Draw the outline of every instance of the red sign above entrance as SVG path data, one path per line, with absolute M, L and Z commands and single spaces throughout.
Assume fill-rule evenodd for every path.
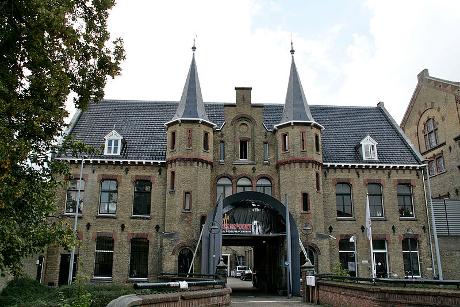
M 225 233 L 239 233 L 237 234 L 247 233 L 251 234 L 252 232 L 252 224 L 232 224 L 224 223 L 222 226 L 222 232 Z

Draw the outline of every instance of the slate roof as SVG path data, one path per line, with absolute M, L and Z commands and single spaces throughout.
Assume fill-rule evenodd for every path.
M 279 124 L 281 124 L 296 121 L 309 121 L 313 122 L 314 120 L 311 113 L 305 96 L 298 72 L 295 63 L 293 54 L 295 50 L 291 49 L 292 58 L 291 63 L 290 73 L 288 85 L 284 107 L 282 115 Z
M 208 117 L 205 110 L 204 103 L 202 97 L 194 53 L 193 52 L 192 60 L 186 80 L 181 98 L 175 114 L 172 120 L 181 119 L 201 119 L 207 121 L 209 121 Z
M 323 162 L 328 163 L 371 163 L 394 164 L 419 164 L 415 154 L 381 107 L 347 107 L 311 105 L 310 109 L 313 117 L 325 128 L 322 132 Z M 82 112 L 70 133 L 75 138 L 93 146 L 101 148 L 104 144 L 104 135 L 115 129 L 127 142 L 121 156 L 99 156 L 94 158 L 165 161 L 166 151 L 166 129 L 164 124 L 172 119 L 178 106 L 178 102 L 138 101 L 121 100 L 104 100 L 98 103 L 92 103 L 85 112 Z M 356 147 L 364 137 L 368 134 L 378 142 L 378 161 L 362 161 Z M 283 104 L 265 104 L 263 113 L 265 126 L 269 131 L 280 121 L 283 110 Z M 205 109 L 210 121 L 221 127 L 224 123 L 224 103 L 205 103 Z

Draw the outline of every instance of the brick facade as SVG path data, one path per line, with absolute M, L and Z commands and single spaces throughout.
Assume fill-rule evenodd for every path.
M 216 202 L 216 183 L 220 177 L 230 178 L 234 194 L 238 179 L 245 177 L 250 179 L 254 189 L 259 178 L 268 178 L 272 185 L 272 196 L 283 202 L 286 196 L 289 201 L 289 209 L 297 224 L 302 242 L 315 252 L 316 265 L 320 273 L 331 272 L 339 261 L 339 239 L 356 235 L 357 241 L 358 276 L 370 277 L 370 254 L 369 243 L 361 227 L 365 222 L 365 203 L 368 183 L 380 183 L 383 189 L 384 216 L 373 221 L 374 239 L 383 239 L 387 241 L 388 269 L 391 277 L 404 278 L 402 240 L 408 229 L 412 229 L 418 239 L 421 277 L 432 278 L 431 257 L 427 230 L 426 202 L 421 169 L 417 166 L 408 167 L 393 165 L 378 167 L 351 165 L 324 165 L 321 147 L 321 128 L 313 125 L 288 125 L 269 132 L 264 126 L 262 105 L 251 104 L 249 88 L 239 88 L 236 94 L 236 104 L 225 104 L 224 109 L 225 125 L 220 129 L 214 129 L 206 123 L 176 122 L 169 125 L 167 131 L 166 162 L 105 162 L 101 160 L 85 161 L 83 176 L 86 182 L 83 201 L 83 213 L 78 223 L 81 240 L 77 250 L 79 262 L 78 271 L 96 281 L 129 282 L 130 250 L 130 239 L 135 238 L 148 239 L 149 248 L 148 261 L 148 279 L 154 280 L 160 272 L 174 272 L 178 270 L 178 255 L 183 248 L 194 250 L 197 244 L 203 219 L 214 207 Z M 112 278 L 106 279 L 94 278 L 96 239 L 101 233 L 114 239 Z M 133 216 L 134 181 L 140 179 L 152 182 L 151 203 L 151 214 L 147 216 Z M 118 198 L 115 215 L 99 215 L 101 179 L 116 179 L 118 183 Z M 353 218 L 338 218 L 336 212 L 336 184 L 340 182 L 348 182 L 352 188 Z M 58 285 L 60 256 L 69 252 L 59 247 L 49 247 L 46 252 L 45 284 Z M 415 218 L 399 218 L 396 187 L 399 182 L 411 184 Z M 64 214 L 66 192 L 62 189 L 56 197 L 64 218 L 73 224 L 73 217 Z M 239 140 L 248 141 L 248 160 L 239 159 Z M 302 193 L 308 193 L 311 211 L 305 212 L 302 207 Z M 280 147 L 282 134 L 289 134 L 289 146 L 286 152 Z M 186 191 L 192 197 L 190 210 L 184 209 L 184 199 Z M 208 133 L 210 138 L 209 149 L 203 150 L 203 134 Z M 317 238 L 316 233 L 330 234 L 335 240 Z M 80 163 L 71 163 L 73 175 L 79 173 Z M 200 271 L 200 253 L 194 263 L 195 273 Z M 301 232 L 306 222 L 313 227 L 310 233 Z M 225 157 L 221 159 L 220 142 L 225 143 Z M 264 143 L 269 145 L 268 159 L 264 159 Z M 176 135 L 174 149 L 171 144 L 172 132 Z M 315 138 L 318 138 L 320 150 L 316 151 Z M 170 183 L 174 172 L 174 184 Z

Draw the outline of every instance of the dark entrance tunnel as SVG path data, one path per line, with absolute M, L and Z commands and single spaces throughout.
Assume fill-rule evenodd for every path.
M 222 228 L 220 243 L 214 239 L 215 235 L 209 235 L 208 240 L 215 240 L 212 244 L 227 246 L 251 246 L 253 253 L 253 266 L 254 278 L 253 283 L 256 288 L 267 293 L 276 294 L 286 293 L 287 285 L 287 270 L 286 263 L 287 259 L 286 220 L 286 207 L 276 199 L 266 194 L 255 192 L 241 192 L 228 197 L 223 200 L 221 230 Z M 300 269 L 298 235 L 296 224 L 290 213 L 291 244 L 291 257 L 292 279 L 291 293 L 299 296 L 300 288 Z M 211 218 L 215 212 L 210 212 L 206 224 L 211 225 Z M 213 254 L 208 251 L 208 255 Z

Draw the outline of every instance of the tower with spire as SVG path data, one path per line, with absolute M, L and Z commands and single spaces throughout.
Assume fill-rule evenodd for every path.
M 182 94 L 173 118 L 165 124 L 167 132 L 166 164 L 167 168 L 166 206 L 165 213 L 168 217 L 165 221 L 165 232 L 174 232 L 177 239 L 184 244 L 192 247 L 197 240 L 200 233 L 200 223 L 201 217 L 207 214 L 211 206 L 209 196 L 209 192 L 211 188 L 211 174 L 213 162 L 213 131 L 215 126 L 208 118 L 202 96 L 195 58 L 196 47 L 194 42 L 192 49 L 192 59 Z M 163 271 L 171 272 L 185 269 L 178 267 L 163 267 Z M 176 252 L 165 247 L 163 256 L 167 257 Z M 165 265 L 171 265 L 175 262 L 165 262 Z M 181 227 L 176 227 L 179 222 Z
M 321 132 L 323 128 L 312 116 L 301 82 L 294 59 L 295 51 L 291 40 L 291 61 L 290 72 L 284 108 L 280 122 L 275 127 L 275 132 L 277 143 L 277 150 L 280 187 L 280 195 L 283 200 L 287 195 L 290 210 L 297 220 L 310 225 L 313 229 L 312 234 L 316 232 L 324 232 L 323 198 L 322 179 L 322 168 L 323 164 L 321 142 Z M 311 242 L 313 237 L 305 239 Z

